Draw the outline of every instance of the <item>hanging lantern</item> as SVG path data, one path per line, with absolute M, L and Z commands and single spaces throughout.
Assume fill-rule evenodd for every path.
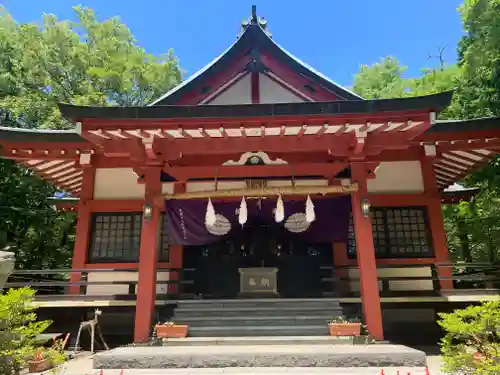
M 275 212 L 275 221 L 279 223 L 283 221 L 285 216 L 284 208 L 284 204 L 281 195 L 279 195 Z
M 247 205 L 245 198 L 246 197 L 243 197 L 241 202 L 238 214 L 238 220 L 239 224 L 243 226 L 247 221 L 248 216 Z
M 308 195 L 307 197 L 305 210 L 306 216 L 306 220 L 308 223 L 312 223 L 316 218 L 315 212 L 314 205 L 310 196 Z
M 209 226 L 213 226 L 215 224 L 216 220 L 215 210 L 212 203 L 210 197 L 208 200 L 205 218 L 205 224 Z

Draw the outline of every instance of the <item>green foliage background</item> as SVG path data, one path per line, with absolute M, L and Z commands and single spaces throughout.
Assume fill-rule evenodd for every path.
M 460 9 L 465 35 L 457 46 L 458 64 L 449 65 L 441 59 L 439 68 L 423 69 L 420 77 L 408 78 L 404 76 L 406 68 L 395 57 L 384 57 L 381 61 L 370 66 L 363 65 L 354 79 L 353 90 L 366 98 L 389 98 L 425 95 L 448 90 L 456 90 L 451 106 L 440 115 L 440 119 L 466 119 L 493 116 L 500 116 L 500 0 L 465 0 Z M 456 261 L 496 262 L 500 257 L 500 162 L 497 157 L 487 166 L 460 183 L 466 186 L 476 186 L 481 188 L 481 192 L 472 204 L 464 202 L 458 205 L 443 207 L 449 248 Z
M 441 344 L 443 356 L 445 364 L 444 371 L 451 374 L 459 373 L 465 375 L 498 375 L 500 371 L 500 301 L 485 302 L 477 306 L 470 306 L 464 309 L 459 309 L 451 313 L 441 313 L 439 323 L 446 332 Z M 477 353 L 484 357 L 480 360 L 475 357 Z
M 41 24 L 18 24 L 5 9 L 0 8 L 0 107 L 9 111 L 10 126 L 33 128 L 65 129 L 71 127 L 70 123 L 61 117 L 57 107 L 58 102 L 87 105 L 141 106 L 146 104 L 181 82 L 181 69 L 171 49 L 161 56 L 151 55 L 138 45 L 129 29 L 116 18 L 99 21 L 91 9 L 74 6 L 77 22 L 59 20 L 53 15 L 44 15 Z M 57 192 L 52 186 L 39 179 L 28 170 L 8 160 L 0 159 L 0 249 L 7 246 L 17 254 L 16 267 L 33 269 L 65 267 L 69 265 L 73 246 L 74 214 L 55 212 L 47 198 Z
M 37 321 L 37 316 L 35 312 L 35 307 L 33 302 L 35 291 L 28 288 L 23 288 L 19 289 L 11 289 L 5 294 L 0 294 L 0 374 L 19 374 L 21 369 L 25 366 L 28 358 L 32 358 L 38 345 L 38 337 L 42 333 L 50 326 L 51 321 Z

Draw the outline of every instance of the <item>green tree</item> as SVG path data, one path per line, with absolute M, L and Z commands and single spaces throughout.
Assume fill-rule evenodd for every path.
M 445 65 L 439 68 L 433 69 L 426 68 L 422 70 L 422 75 L 414 78 L 405 78 L 404 75 L 407 67 L 402 65 L 398 60 L 392 57 L 386 57 L 370 66 L 366 65 L 362 65 L 359 72 L 355 75 L 353 89 L 356 93 L 367 99 L 378 99 L 408 97 L 427 95 L 454 89 L 458 83 L 460 75 L 460 68 L 455 65 Z
M 17 24 L 4 9 L 0 14 L 0 107 L 6 108 L 28 126 L 46 128 L 66 128 L 71 125 L 62 118 L 55 104 L 62 102 L 83 105 L 99 105 L 138 106 L 145 105 L 180 82 L 181 72 L 178 63 L 171 50 L 160 56 L 154 56 L 145 52 L 136 42 L 129 29 L 116 18 L 109 19 L 99 22 L 90 8 L 73 7 L 78 21 L 58 21 L 54 15 L 44 15 L 42 24 Z
M 181 72 L 178 62 L 171 50 L 160 56 L 150 54 L 137 44 L 129 29 L 117 17 L 99 21 L 90 8 L 74 7 L 77 22 L 59 20 L 53 15 L 44 15 L 41 23 L 18 24 L 5 9 L 0 8 L 0 109 L 7 109 L 13 118 L 11 125 L 30 128 L 51 128 L 64 129 L 73 126 L 62 118 L 57 107 L 58 102 L 82 105 L 139 106 L 145 105 L 180 82 Z M 16 268 L 51 268 L 69 265 L 73 244 L 72 232 L 74 225 L 74 214 L 63 213 L 54 211 L 48 198 L 57 191 L 52 186 L 39 179 L 30 171 L 8 160 L 0 160 L 0 247 L 9 246 L 16 252 Z
M 33 299 L 35 293 L 33 289 L 25 288 L 20 289 L 11 289 L 5 294 L 0 294 L 0 374 L 19 374 L 26 363 L 27 358 L 33 355 L 37 346 L 38 336 L 46 330 L 50 325 L 51 321 L 37 321 Z
M 463 68 L 463 76 L 457 91 L 457 114 L 462 118 L 481 117 L 485 116 L 500 115 L 500 0 L 465 0 L 464 4 L 460 7 L 465 35 L 459 45 L 459 51 L 460 63 Z
M 397 59 L 388 56 L 384 58 L 379 62 L 370 65 L 361 65 L 360 70 L 354 77 L 353 91 L 360 95 L 366 99 L 377 99 L 401 97 L 410 95 L 408 92 L 410 89 L 408 80 L 404 79 L 403 75 L 407 68 L 401 65 Z
M 496 375 L 500 373 L 500 302 L 486 302 L 478 306 L 472 306 L 449 313 L 441 313 L 439 324 L 446 332 L 441 344 L 443 356 L 445 363 L 445 371 L 452 373 L 458 373 L 466 375 Z
M 74 242 L 73 229 L 76 214 L 69 212 L 57 212 L 47 198 L 54 194 L 55 188 L 37 177 L 29 170 L 20 166 L 9 160 L 1 160 L 0 165 L 0 248 L 8 247 L 16 253 L 16 268 L 25 269 L 38 269 L 64 267 L 69 266 Z

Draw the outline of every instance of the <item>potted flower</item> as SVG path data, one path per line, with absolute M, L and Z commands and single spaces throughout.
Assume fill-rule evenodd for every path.
M 186 338 L 188 331 L 188 325 L 176 324 L 171 321 L 169 321 L 162 324 L 157 324 L 155 328 L 156 328 L 156 337 L 161 338 Z
M 27 361 L 28 365 L 28 369 L 30 373 L 34 373 L 41 372 L 45 371 L 53 367 L 52 360 L 46 351 L 42 348 L 37 349 L 32 358 Z
M 360 336 L 361 332 L 361 328 L 362 324 L 358 319 L 354 319 L 350 320 L 342 317 L 338 317 L 328 322 L 329 331 L 331 336 Z

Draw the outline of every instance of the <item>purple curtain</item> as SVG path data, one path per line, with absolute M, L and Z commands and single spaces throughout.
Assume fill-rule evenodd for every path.
M 259 200 L 247 199 L 248 217 L 247 222 L 242 229 L 256 219 L 271 225 L 282 226 L 300 236 L 305 240 L 314 243 L 347 242 L 351 205 L 349 196 L 313 199 L 316 220 L 310 224 L 305 221 L 305 207 L 306 197 L 304 200 L 284 201 L 285 219 L 282 223 L 275 223 L 273 211 L 276 207 L 276 199 L 265 199 Z M 226 236 L 242 230 L 241 226 L 238 222 L 238 210 L 240 206 L 240 201 L 222 202 L 213 202 L 217 219 L 215 226 L 207 228 L 205 224 L 205 214 L 208 200 L 167 200 L 166 204 L 167 226 L 172 243 L 179 245 L 194 246 L 207 244 L 215 242 Z

